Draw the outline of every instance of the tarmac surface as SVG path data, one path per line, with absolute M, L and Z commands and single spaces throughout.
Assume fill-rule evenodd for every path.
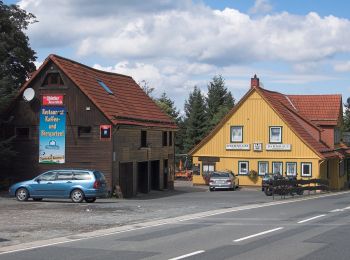
M 175 181 L 175 190 L 153 191 L 148 194 L 143 194 L 131 199 L 121 199 L 111 198 L 98 200 L 92 204 L 85 203 L 75 204 L 68 200 L 44 200 L 40 202 L 29 201 L 25 202 L 19 202 L 14 199 L 4 196 L 0 196 L 0 248 L 6 246 L 32 241 L 49 239 L 77 234 L 83 232 L 88 232 L 115 227 L 183 216 L 183 215 L 235 207 L 252 204 L 271 202 L 272 198 L 264 195 L 259 188 L 244 188 L 233 191 L 221 191 L 209 192 L 207 186 L 192 186 L 190 182 L 182 181 Z M 276 196 L 276 200 L 282 199 Z

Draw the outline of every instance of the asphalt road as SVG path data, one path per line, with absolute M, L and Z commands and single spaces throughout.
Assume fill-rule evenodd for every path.
M 190 216 L 171 222 L 155 222 L 151 225 L 134 226 L 128 230 L 98 236 L 94 238 L 74 237 L 70 240 L 51 245 L 26 250 L 14 251 L 10 253 L 0 253 L 0 259 L 36 259 L 133 259 L 211 259 L 305 259 L 350 259 L 349 237 L 350 233 L 350 193 L 336 195 L 332 194 L 323 195 L 319 198 L 308 198 L 294 202 L 292 200 L 252 205 L 243 207 L 223 209 L 206 213 L 206 215 Z

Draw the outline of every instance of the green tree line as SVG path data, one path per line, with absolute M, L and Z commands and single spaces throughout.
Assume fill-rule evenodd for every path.
M 215 75 L 207 86 L 207 93 L 206 97 L 197 86 L 194 86 L 185 102 L 183 115 L 181 115 L 178 109 L 174 106 L 174 102 L 164 92 L 160 98 L 154 98 L 159 107 L 173 119 L 178 125 L 179 129 L 176 135 L 175 143 L 176 147 L 176 153 L 187 153 L 196 145 L 215 127 L 234 105 L 235 101 L 230 91 L 227 90 L 224 79 L 221 75 Z M 143 87 L 145 91 L 149 90 L 149 87 Z

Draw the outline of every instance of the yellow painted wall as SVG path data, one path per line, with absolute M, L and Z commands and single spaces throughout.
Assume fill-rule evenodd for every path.
M 255 90 L 247 99 L 225 123 L 223 127 L 206 143 L 193 154 L 193 162 L 198 163 L 198 156 L 209 156 L 220 157 L 220 162 L 216 162 L 216 170 L 231 170 L 235 173 L 238 173 L 238 161 L 250 161 L 249 170 L 258 170 L 258 161 L 269 161 L 269 171 L 272 172 L 272 161 L 283 161 L 283 172 L 286 168 L 285 162 L 297 162 L 297 173 L 301 176 L 300 162 L 312 162 L 313 178 L 320 178 L 319 163 L 320 157 L 300 139 L 265 101 Z M 269 126 L 282 126 L 282 144 L 292 144 L 292 151 L 266 151 L 265 147 L 269 142 Z M 243 126 L 243 143 L 248 143 L 252 146 L 250 151 L 227 151 L 225 146 L 230 143 L 230 126 Z M 261 185 L 261 177 L 256 184 L 250 180 L 247 176 L 240 176 L 240 185 Z M 263 152 L 253 152 L 253 143 L 263 142 Z M 193 184 L 201 184 L 202 180 L 201 176 L 195 176 L 193 180 Z
M 343 176 L 339 176 L 339 170 L 340 172 L 339 165 L 339 159 L 337 158 L 333 158 L 335 159 L 330 159 L 328 160 L 329 166 L 329 176 L 330 188 L 334 190 L 338 190 L 346 188 L 347 180 L 347 178 L 346 171 Z M 324 165 L 322 163 L 321 168 L 321 172 L 325 172 L 325 174 L 327 170 L 327 166 L 325 162 Z
M 306 177 L 301 178 L 301 162 L 312 162 L 312 178 L 322 178 L 320 174 L 319 167 L 319 159 L 277 159 L 273 158 L 253 159 L 251 158 L 246 160 L 250 161 L 249 162 L 249 170 L 254 170 L 258 172 L 258 161 L 269 161 L 269 172 L 272 172 L 272 162 L 276 161 L 283 162 L 283 173 L 286 169 L 286 162 L 297 162 L 297 171 L 299 179 L 309 179 Z M 216 170 L 220 171 L 221 170 L 230 170 L 236 174 L 238 173 L 238 162 L 243 160 L 236 158 L 220 158 L 220 162 L 216 162 Z M 238 175 L 240 185 L 259 186 L 261 185 L 262 178 L 260 175 L 257 179 L 256 182 L 252 181 L 248 176 Z M 193 178 L 193 183 L 196 184 L 205 184 L 205 183 L 201 175 L 194 175 Z M 194 163 L 198 164 L 198 158 L 194 159 Z

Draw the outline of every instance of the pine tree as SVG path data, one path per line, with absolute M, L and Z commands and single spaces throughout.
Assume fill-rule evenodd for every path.
M 206 114 L 205 112 L 206 108 L 205 104 L 205 100 L 199 88 L 195 86 L 193 92 L 190 93 L 188 99 L 185 103 L 185 118 L 184 123 L 186 130 L 186 135 L 184 141 L 184 150 L 186 153 L 202 140 L 206 132 Z
M 206 99 L 207 107 L 207 118 L 208 116 L 207 131 L 208 132 L 213 129 L 214 126 L 218 124 L 225 115 L 231 110 L 234 105 L 234 99 L 231 93 L 226 89 L 224 78 L 220 75 L 218 75 L 213 77 L 212 81 L 208 85 L 208 94 Z

